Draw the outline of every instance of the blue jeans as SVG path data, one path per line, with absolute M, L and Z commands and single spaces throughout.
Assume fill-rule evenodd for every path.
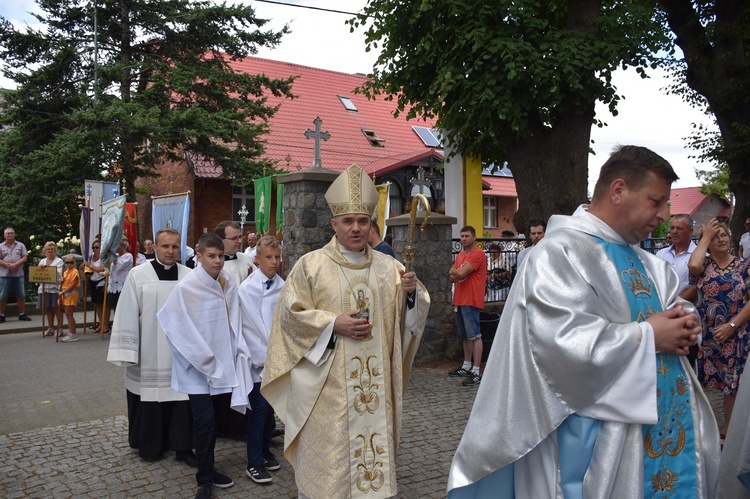
M 196 475 L 198 486 L 208 483 L 212 483 L 214 464 L 214 452 L 216 439 L 214 407 L 211 395 L 207 394 L 188 394 L 193 417 L 193 428 L 195 451 L 198 468 Z
M 478 308 L 468 305 L 457 306 L 455 314 L 458 331 L 462 340 L 472 340 L 481 338 L 481 333 L 479 317 L 480 317 L 480 311 Z
M 6 302 L 11 288 L 15 288 L 14 289 L 17 300 L 25 300 L 24 279 L 23 275 L 16 277 L 0 277 L 0 302 Z
M 265 456 L 269 452 L 274 421 L 273 413 L 270 409 L 270 406 L 266 400 L 260 393 L 261 382 L 254 383 L 252 392 L 248 396 L 252 410 L 247 415 L 247 458 L 248 466 L 252 466 L 263 465 Z

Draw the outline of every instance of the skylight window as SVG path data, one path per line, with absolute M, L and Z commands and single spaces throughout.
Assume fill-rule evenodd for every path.
M 359 112 L 357 108 L 354 104 L 349 97 L 339 95 L 338 97 L 344 106 L 347 111 Z
M 439 130 L 425 127 L 417 126 L 411 126 L 414 131 L 420 138 L 427 147 L 443 148 L 442 136 Z
M 375 131 L 373 130 L 362 129 L 363 134 L 365 135 L 373 147 L 385 147 L 385 139 L 378 137 Z

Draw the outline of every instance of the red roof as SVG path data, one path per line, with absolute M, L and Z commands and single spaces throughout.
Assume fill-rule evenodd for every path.
M 671 190 L 670 203 L 670 211 L 672 215 L 681 214 L 687 214 L 692 216 L 700 207 L 704 203 L 710 198 L 703 194 L 700 187 L 688 187 L 686 188 L 674 188 Z M 726 205 L 717 216 L 729 216 L 729 202 L 725 201 Z
M 487 196 L 508 197 L 517 198 L 517 193 L 514 179 L 511 177 L 504 177 L 488 175 L 482 175 L 483 187 L 483 195 Z
M 252 74 L 263 74 L 271 78 L 297 77 L 292 86 L 294 99 L 278 98 L 268 94 L 268 104 L 280 104 L 278 111 L 269 122 L 270 133 L 265 136 L 266 148 L 265 157 L 275 161 L 278 169 L 294 171 L 312 166 L 314 155 L 314 140 L 305 138 L 306 129 L 314 130 L 313 120 L 319 116 L 322 120 L 321 131 L 330 132 L 330 139 L 321 142 L 321 160 L 324 168 L 342 171 L 352 164 L 358 164 L 368 173 L 377 175 L 419 159 L 434 156 L 442 160 L 442 150 L 428 147 L 413 130 L 412 126 L 434 127 L 434 120 L 415 119 L 407 121 L 403 112 L 398 118 L 392 117 L 396 104 L 381 97 L 373 101 L 360 94 L 355 95 L 353 90 L 367 81 L 365 77 L 254 57 L 229 62 L 237 70 Z M 218 171 L 216 167 L 195 162 L 197 177 L 216 177 Z M 373 147 L 362 129 L 373 131 L 377 137 L 384 140 L 384 147 Z M 358 111 L 347 111 L 338 96 L 347 96 L 356 107 Z

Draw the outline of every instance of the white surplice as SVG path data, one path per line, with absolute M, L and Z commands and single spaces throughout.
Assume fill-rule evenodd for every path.
M 156 318 L 156 314 L 166 301 L 178 282 L 190 273 L 191 269 L 178 264 L 178 281 L 164 281 L 160 280 L 151 264 L 137 266 L 130 271 L 121 292 L 114 319 L 107 360 L 117 366 L 126 366 L 125 386 L 127 390 L 141 397 L 143 402 L 161 402 L 187 400 L 186 396 L 173 390 L 171 386 L 172 363 L 173 357 L 164 332 Z

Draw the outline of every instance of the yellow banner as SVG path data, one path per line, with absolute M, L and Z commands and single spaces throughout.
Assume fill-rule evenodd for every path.
M 385 237 L 387 228 L 385 223 L 389 216 L 390 201 L 389 196 L 390 183 L 382 184 L 375 186 L 379 194 L 379 198 L 376 210 L 375 215 L 380 231 L 381 237 Z

